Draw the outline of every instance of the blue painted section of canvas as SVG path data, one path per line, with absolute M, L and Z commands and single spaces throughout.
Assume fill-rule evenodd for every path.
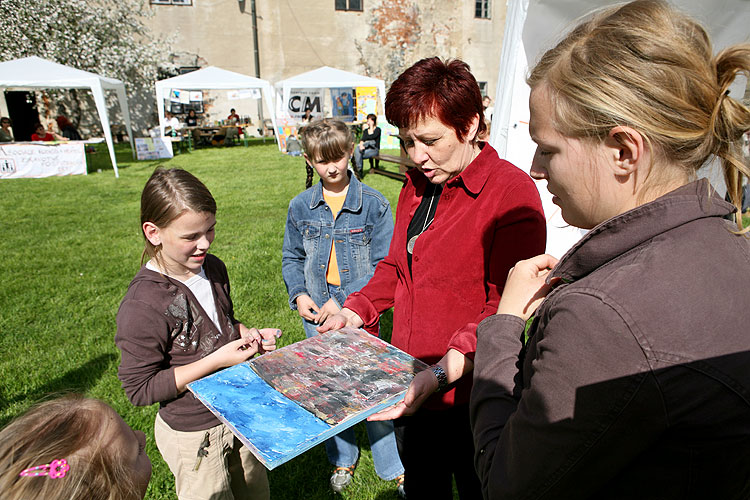
M 335 426 L 330 426 L 271 387 L 257 375 L 247 363 L 242 363 L 188 384 L 188 388 L 224 423 L 228 425 L 233 432 L 269 470 L 286 462 L 331 437 L 363 420 L 368 416 L 403 399 L 404 392 Z

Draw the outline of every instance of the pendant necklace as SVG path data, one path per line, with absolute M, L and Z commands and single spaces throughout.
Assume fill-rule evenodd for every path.
M 417 234 L 410 238 L 407 244 L 407 250 L 409 254 L 413 254 L 413 250 L 416 242 L 419 236 L 430 226 L 434 219 L 434 215 L 428 220 L 429 215 L 435 198 L 435 192 L 436 188 L 433 187 L 432 196 L 431 194 L 430 202 L 423 226 L 422 230 Z

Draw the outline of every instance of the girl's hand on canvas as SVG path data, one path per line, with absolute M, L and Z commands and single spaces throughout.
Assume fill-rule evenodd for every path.
M 338 313 L 341 309 L 333 299 L 329 299 L 320 309 L 319 316 L 318 314 L 317 322 L 321 324 L 325 322 L 328 318 Z
M 525 321 L 529 319 L 553 287 L 545 282 L 547 276 L 559 260 L 547 254 L 543 254 L 517 263 L 509 272 L 498 308 L 497 314 L 508 314 L 516 316 Z
M 309 321 L 313 322 L 317 322 L 317 318 L 320 312 L 320 310 L 316 303 L 308 295 L 304 294 L 296 297 L 296 302 L 299 314 L 303 318 Z
M 259 353 L 262 354 L 272 351 L 276 349 L 276 339 L 281 337 L 282 333 L 281 329 L 271 328 L 264 328 L 259 330 L 261 337 L 262 337 L 259 346 Z
M 319 333 L 323 333 L 330 330 L 336 330 L 348 326 L 356 328 L 363 326 L 364 322 L 359 315 L 347 308 L 343 308 L 338 313 L 331 316 L 320 326 L 316 328 Z
M 423 370 L 415 376 L 408 388 L 403 400 L 392 406 L 370 416 L 368 420 L 373 421 L 390 420 L 414 414 L 429 396 L 433 394 L 438 388 L 438 382 L 431 370 Z

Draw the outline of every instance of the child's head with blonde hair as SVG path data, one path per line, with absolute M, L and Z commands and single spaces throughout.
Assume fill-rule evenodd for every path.
M 6 426 L 0 433 L 0 490 L 3 500 L 64 500 L 75 499 L 98 500 L 139 500 L 144 498 L 151 472 L 151 464 L 145 452 L 145 437 L 141 431 L 132 431 L 112 408 L 98 400 L 74 396 L 66 396 L 39 404 Z
M 353 136 L 346 124 L 339 120 L 328 118 L 314 121 L 301 129 L 299 135 L 307 164 L 308 174 L 307 185 L 308 189 L 312 184 L 312 176 L 313 172 L 311 166 L 317 163 L 332 163 L 340 161 L 345 157 L 349 158 L 352 154 L 354 145 Z

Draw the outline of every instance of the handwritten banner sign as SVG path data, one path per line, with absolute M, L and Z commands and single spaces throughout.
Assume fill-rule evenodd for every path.
M 0 145 L 0 179 L 15 178 L 39 178 L 52 176 L 79 175 L 87 173 L 86 167 L 85 146 L 83 142 L 72 142 L 68 143 L 17 143 Z

